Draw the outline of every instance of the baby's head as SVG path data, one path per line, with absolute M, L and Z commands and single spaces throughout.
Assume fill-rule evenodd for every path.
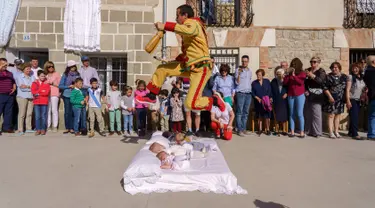
M 150 146 L 149 150 L 152 152 L 157 154 L 158 153 L 159 153 L 165 149 L 166 148 L 162 145 L 156 142 L 155 142 Z
M 165 151 L 162 151 L 160 152 L 155 156 L 161 161 L 167 160 L 166 159 L 168 155 Z
M 175 136 L 175 140 L 177 144 L 181 144 L 185 139 L 185 137 L 183 133 L 177 133 Z

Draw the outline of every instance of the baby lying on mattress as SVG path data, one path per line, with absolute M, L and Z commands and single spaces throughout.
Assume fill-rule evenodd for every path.
M 216 151 L 216 148 L 214 148 L 209 145 L 203 144 L 205 143 L 187 141 L 182 133 L 179 133 L 174 136 L 172 144 L 175 144 L 168 147 L 166 147 L 159 143 L 155 142 L 150 146 L 149 150 L 157 155 L 158 159 L 162 162 L 161 168 L 165 169 L 182 170 L 180 169 L 188 168 L 189 164 L 188 165 L 189 161 L 192 157 L 192 159 L 204 158 L 208 152 L 212 151 Z M 170 134 L 168 138 L 171 138 Z

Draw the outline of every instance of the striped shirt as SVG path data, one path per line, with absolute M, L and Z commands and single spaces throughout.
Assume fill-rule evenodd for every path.
M 13 77 L 13 74 L 7 70 L 3 70 L 5 71 L 0 71 L 0 94 L 8 94 L 13 90 L 13 86 L 15 83 L 15 81 Z

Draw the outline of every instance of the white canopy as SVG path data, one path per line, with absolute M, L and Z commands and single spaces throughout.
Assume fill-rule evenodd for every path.
M 2 48 L 7 45 L 14 31 L 14 27 L 16 18 L 18 15 L 19 10 L 20 6 L 20 0 L 0 0 L 0 48 Z

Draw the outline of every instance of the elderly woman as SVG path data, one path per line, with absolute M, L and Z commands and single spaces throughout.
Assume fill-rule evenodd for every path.
M 213 88 L 213 93 L 220 92 L 223 94 L 224 101 L 230 104 L 230 106 L 233 106 L 233 100 L 235 93 L 235 89 L 234 80 L 232 76 L 230 74 L 229 76 L 230 68 L 228 64 L 222 64 L 220 67 L 220 75 L 216 77 L 215 82 Z
M 283 79 L 283 84 L 287 86 L 288 90 L 288 97 L 289 115 L 290 131 L 289 137 L 295 137 L 295 116 L 297 116 L 299 121 L 300 127 L 300 133 L 299 138 L 305 138 L 304 129 L 304 117 L 303 113 L 305 102 L 305 94 L 304 96 L 305 88 L 305 83 L 306 75 L 303 69 L 303 65 L 300 59 L 294 58 L 291 63 L 291 67 L 288 71 L 288 75 Z
M 24 126 L 26 126 L 26 133 L 33 133 L 32 126 L 33 102 L 33 96 L 31 92 L 31 86 L 35 79 L 35 78 L 32 74 L 31 68 L 31 64 L 27 63 L 21 65 L 20 69 L 21 69 L 23 73 L 17 76 L 15 82 L 16 80 L 17 88 L 17 96 L 16 98 L 17 102 L 19 111 L 18 116 L 18 129 L 19 135 L 24 135 L 25 131 Z
M 287 94 L 287 89 L 283 84 L 284 75 L 285 71 L 283 68 L 278 68 L 276 71 L 276 77 L 272 80 L 271 85 L 272 96 L 273 104 L 273 110 L 275 119 L 278 123 L 276 131 L 277 134 L 280 135 L 280 130 L 282 131 L 281 134 L 286 135 L 287 135 L 288 128 L 287 130 L 288 111 Z
M 211 111 L 211 127 L 213 131 L 214 131 L 217 138 L 223 138 L 226 140 L 231 140 L 232 138 L 233 123 L 235 115 L 234 114 L 232 107 L 227 103 L 225 103 L 225 108 L 221 109 L 218 103 L 221 103 L 217 100 L 222 100 L 222 93 L 215 93 L 213 97 L 213 105 Z M 222 104 L 224 102 L 222 101 L 221 101 Z
M 64 114 L 65 126 L 66 130 L 64 134 L 72 133 L 73 134 L 75 133 L 73 129 L 73 109 L 72 105 L 70 101 L 70 97 L 71 93 L 74 88 L 74 81 L 81 76 L 77 70 L 76 62 L 72 60 L 69 60 L 65 71 L 62 77 L 59 85 L 59 89 L 62 90 L 62 96 L 64 103 Z
M 346 75 L 341 73 L 341 64 L 338 62 L 333 62 L 330 67 L 332 71 L 327 77 L 324 87 L 324 92 L 328 98 L 328 102 L 325 103 L 323 107 L 324 112 L 329 113 L 328 125 L 329 129 L 329 137 L 333 139 L 337 138 L 341 138 L 339 131 L 340 116 L 344 111 L 344 105 L 346 100 L 344 99 L 346 91 L 348 79 Z
M 55 66 L 53 62 L 49 61 L 47 61 L 44 66 L 44 70 L 47 78 L 47 83 L 50 84 L 51 89 L 50 94 L 48 105 L 47 125 L 48 129 L 51 125 L 52 123 L 52 130 L 53 132 L 57 132 L 58 123 L 59 119 L 59 115 L 58 108 L 60 92 L 58 87 L 61 79 L 61 75 L 55 70 Z
M 360 64 L 355 63 L 351 67 L 346 89 L 346 104 L 349 111 L 349 119 L 350 117 L 349 130 L 348 135 L 354 139 L 358 140 L 362 138 L 358 135 L 358 128 L 360 109 L 360 98 L 366 86 L 363 79 L 363 72 L 361 67 Z
M 265 73 L 266 72 L 262 69 L 258 69 L 256 72 L 257 80 L 252 81 L 252 93 L 253 97 L 257 100 L 254 103 L 255 107 L 256 117 L 258 120 L 259 135 L 261 135 L 262 131 L 262 120 L 264 120 L 265 126 L 265 131 L 266 135 L 271 135 L 270 129 L 270 125 L 271 111 L 269 108 L 270 103 L 267 103 L 267 99 L 268 97 L 268 101 L 272 101 L 272 97 L 271 86 L 270 82 L 268 79 L 264 79 Z

